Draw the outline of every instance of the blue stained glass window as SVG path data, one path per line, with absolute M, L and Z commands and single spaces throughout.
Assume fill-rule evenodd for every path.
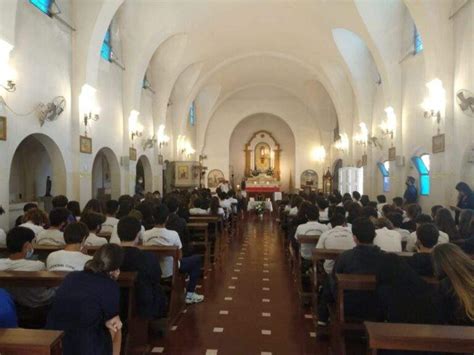
M 427 154 L 420 156 L 415 156 L 411 159 L 417 170 L 419 174 L 420 195 L 427 196 L 430 194 L 430 156 Z
M 377 165 L 382 175 L 383 179 L 383 191 L 385 192 L 389 192 L 390 190 L 390 181 L 389 166 L 389 162 L 387 161 L 383 163 L 380 163 L 382 162 L 377 163 Z
M 30 0 L 31 5 L 32 4 L 45 14 L 50 15 L 50 11 L 52 3 L 52 0 Z
M 189 112 L 189 121 L 192 127 L 193 126 L 194 126 L 196 118 L 195 113 L 195 105 L 194 101 L 191 105 Z
M 414 48 L 415 54 L 417 54 L 423 50 L 423 42 L 420 34 L 415 25 L 414 30 Z
M 109 27 L 105 35 L 101 50 L 101 57 L 106 60 L 109 61 L 111 60 L 112 47 L 111 44 L 111 32 L 110 27 Z

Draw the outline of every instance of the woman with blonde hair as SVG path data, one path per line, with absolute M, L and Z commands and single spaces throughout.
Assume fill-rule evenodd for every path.
M 455 244 L 447 243 L 436 246 L 432 252 L 433 265 L 435 274 L 440 280 L 440 285 L 439 289 L 441 318 L 444 323 L 459 325 L 474 325 L 474 261 Z

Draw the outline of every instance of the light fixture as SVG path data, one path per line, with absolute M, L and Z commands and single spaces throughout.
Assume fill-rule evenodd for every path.
M 339 151 L 344 152 L 348 151 L 349 147 L 349 142 L 348 135 L 345 133 L 341 133 L 340 136 L 340 138 L 334 143 L 334 147 Z
M 16 88 L 15 78 L 16 74 L 9 64 L 10 53 L 13 48 L 9 43 L 1 39 L 0 40 L 0 86 L 8 92 L 15 92 Z
M 96 89 L 89 85 L 87 84 L 82 86 L 81 93 L 79 97 L 79 103 L 80 111 L 83 116 L 83 120 L 85 128 L 85 136 L 87 136 L 87 129 L 89 121 L 98 121 L 100 117 L 99 116 L 99 109 L 97 104 L 96 95 Z
M 130 111 L 129 121 L 129 125 L 131 137 L 132 145 L 133 148 L 134 144 L 134 139 L 137 137 L 142 137 L 143 127 L 138 121 L 139 112 L 135 110 Z
M 188 139 L 187 140 L 186 136 L 179 135 L 177 141 L 177 149 L 180 154 L 186 157 L 188 157 L 195 153 L 195 151 Z
M 325 161 L 326 157 L 326 150 L 324 146 L 318 146 L 314 148 L 312 152 L 312 156 L 313 160 L 317 162 L 322 163 Z
M 380 127 L 383 135 L 389 136 L 393 140 L 394 135 L 396 128 L 396 116 L 392 107 L 388 107 L 384 110 L 386 114 L 386 119 L 381 123 Z
M 157 135 L 158 137 L 158 144 L 160 149 L 165 146 L 167 146 L 170 139 L 165 133 L 165 125 L 161 124 L 158 129 Z
M 353 138 L 356 144 L 361 145 L 365 147 L 367 146 L 369 137 L 369 132 L 367 127 L 365 123 L 364 122 L 360 122 L 359 124 L 360 130 L 359 132 L 355 134 Z
M 445 91 L 442 84 L 441 80 L 435 79 L 426 84 L 429 94 L 424 100 L 422 104 L 422 108 L 424 109 L 424 117 L 433 119 L 437 122 L 438 128 L 438 135 L 440 131 L 440 126 L 442 115 L 445 109 L 446 102 L 445 95 Z

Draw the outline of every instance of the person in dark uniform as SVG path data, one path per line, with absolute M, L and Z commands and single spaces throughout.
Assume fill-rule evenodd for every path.
M 471 209 L 469 210 L 474 210 L 474 194 L 469 185 L 463 182 L 459 182 L 455 187 L 458 192 L 458 201 L 456 206 L 450 206 L 451 210 L 455 211 L 455 219 L 457 225 L 459 222 L 459 216 L 462 210 Z
M 418 192 L 416 186 L 415 188 L 415 183 L 416 181 L 414 177 L 410 176 L 408 176 L 406 182 L 407 187 L 405 191 L 404 196 L 405 203 L 406 205 L 416 203 L 418 200 Z

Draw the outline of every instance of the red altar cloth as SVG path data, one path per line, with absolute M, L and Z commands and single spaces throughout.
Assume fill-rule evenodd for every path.
M 259 186 L 248 186 L 247 185 L 246 190 L 248 193 L 256 193 L 275 192 L 279 192 L 280 190 L 281 189 L 277 186 L 271 186 L 267 187 Z

